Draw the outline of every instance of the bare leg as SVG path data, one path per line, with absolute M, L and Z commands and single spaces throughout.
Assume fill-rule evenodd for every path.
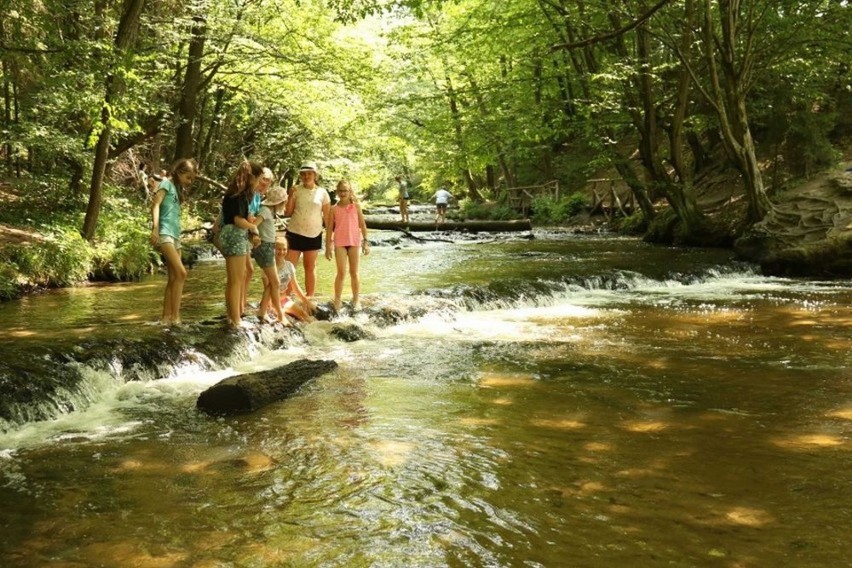
M 270 281 L 264 268 L 261 274 L 262 274 L 263 292 L 258 311 L 258 315 L 261 319 L 265 317 L 270 307 L 271 290 L 270 289 Z M 276 271 L 276 277 L 277 275 L 277 267 L 273 266 L 272 269 Z
M 278 274 L 275 265 L 263 268 L 264 275 L 266 276 L 265 280 L 268 281 L 268 285 L 272 308 L 276 315 L 279 322 L 284 321 L 284 316 L 281 308 L 280 291 L 280 283 Z M 261 317 L 267 315 L 263 311 Z
M 249 288 L 251 279 L 254 271 L 251 255 L 250 254 L 245 256 L 245 274 L 240 297 L 241 314 L 246 313 L 247 298 L 248 288 Z
M 316 264 L 319 251 L 305 251 L 303 254 L 303 263 L 305 274 L 305 292 L 307 296 L 312 298 L 315 294 L 316 280 Z
M 227 317 L 229 324 L 233 326 L 238 326 L 241 321 L 241 297 L 242 287 L 245 281 L 245 268 L 246 264 L 245 255 L 226 257 L 226 287 L 225 294 Z
M 297 302 L 291 300 L 287 300 L 284 305 L 284 312 L 300 321 L 307 322 L 313 321 L 313 317 Z
M 359 298 L 360 292 L 359 262 L 360 258 L 360 247 L 354 246 L 348 250 L 348 258 L 350 281 L 352 293 L 352 307 L 356 310 L 360 309 L 360 302 Z
M 334 284 L 334 309 L 339 311 L 341 307 L 342 290 L 348 263 L 348 255 L 345 247 L 336 247 L 335 250 L 336 274 Z
M 161 251 L 165 259 L 167 267 L 168 279 L 164 294 L 164 302 L 162 318 L 163 324 L 169 324 L 173 323 L 177 324 L 181 323 L 180 312 L 183 288 L 187 277 L 187 272 L 182 263 L 180 252 L 175 248 L 173 244 L 165 244 L 161 246 Z

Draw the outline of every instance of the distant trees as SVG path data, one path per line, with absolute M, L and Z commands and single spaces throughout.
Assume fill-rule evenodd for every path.
M 283 174 L 301 157 L 321 160 L 326 177 L 351 176 L 362 188 L 380 187 L 397 172 L 414 172 L 427 188 L 453 179 L 471 200 L 500 200 L 504 188 L 558 179 L 569 194 L 597 171 L 610 169 L 626 180 L 647 220 L 655 216 L 657 200 L 665 198 L 676 215 L 683 240 L 698 242 L 710 231 L 696 191 L 696 179 L 712 168 L 735 167 L 747 192 L 749 221 L 756 222 L 773 210 L 767 194 L 785 178 L 778 172 L 807 173 L 832 159 L 832 142 L 850 130 L 849 86 L 852 7 L 839 0 L 505 0 L 424 1 L 420 0 L 191 0 L 127 0 L 112 2 L 3 0 L 0 24 L 0 86 L 4 104 L 0 119 L 0 167 L 7 176 L 48 174 L 68 181 L 53 189 L 84 197 L 83 180 L 91 180 L 81 233 L 95 240 L 103 185 L 115 160 L 167 161 L 194 155 L 210 177 L 224 177 L 236 161 L 246 157 L 261 158 Z
M 646 217 L 654 216 L 653 200 L 663 196 L 677 215 L 683 240 L 701 242 L 709 231 L 695 191 L 694 179 L 709 168 L 731 165 L 740 173 L 747 198 L 749 220 L 756 223 L 772 210 L 765 179 L 767 164 L 795 166 L 802 151 L 814 156 L 814 163 L 832 161 L 830 136 L 851 122 L 833 112 L 851 81 L 848 62 L 852 8 L 845 2 L 783 0 L 639 0 L 592 2 L 581 0 L 511 0 L 499 6 L 480 0 L 466 0 L 425 15 L 394 32 L 400 65 L 410 79 L 401 85 L 394 103 L 417 116 L 416 127 L 407 129 L 441 175 L 484 183 L 495 164 L 506 183 L 523 185 L 557 176 L 569 189 L 608 164 L 628 183 Z M 792 149 L 791 139 L 807 138 L 807 148 Z M 441 81 L 422 82 L 424 76 L 440 77 Z M 477 191 L 489 195 L 490 188 L 477 185 Z

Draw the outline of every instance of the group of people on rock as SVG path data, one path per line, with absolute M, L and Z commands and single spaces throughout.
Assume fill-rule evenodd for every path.
M 232 327 L 240 326 L 247 307 L 246 295 L 254 271 L 252 258 L 262 271 L 263 289 L 258 315 L 261 320 L 289 324 L 288 315 L 302 321 L 309 321 L 315 308 L 316 268 L 325 230 L 325 258 L 336 260 L 333 306 L 336 311 L 341 310 L 343 285 L 347 272 L 351 279 L 352 309 L 360 309 L 359 256 L 370 251 L 363 211 L 349 182 L 342 178 L 336 185 L 336 203 L 332 205 L 329 191 L 318 185 L 319 172 L 314 162 L 304 162 L 299 169 L 299 182 L 286 190 L 282 186 L 271 188 L 274 178 L 272 171 L 255 162 L 245 161 L 235 171 L 224 192 L 220 215 L 213 227 L 214 243 L 224 257 L 226 269 L 225 304 L 227 321 Z M 180 209 L 184 194 L 199 173 L 193 159 L 183 159 L 176 162 L 159 183 L 152 201 L 152 226 L 151 243 L 161 251 L 167 268 L 168 278 L 165 290 L 161 323 L 168 325 L 180 324 L 181 301 L 187 274 L 180 255 Z M 304 272 L 304 292 L 296 280 L 296 267 L 301 259 Z M 285 233 L 280 235 L 275 224 L 278 216 L 289 217 Z

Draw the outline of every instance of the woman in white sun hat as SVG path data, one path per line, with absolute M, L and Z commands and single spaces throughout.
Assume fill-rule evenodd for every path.
M 317 185 L 319 174 L 316 163 L 312 161 L 302 163 L 299 171 L 300 183 L 289 189 L 285 214 L 291 217 L 287 227 L 286 236 L 288 244 L 287 260 L 296 265 L 302 256 L 305 276 L 305 292 L 310 299 L 314 296 L 316 285 L 316 262 L 322 246 L 323 221 L 330 207 L 330 197 L 327 190 Z

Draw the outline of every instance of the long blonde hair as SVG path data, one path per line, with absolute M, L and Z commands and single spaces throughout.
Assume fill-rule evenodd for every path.
M 342 186 L 346 186 L 348 190 L 350 202 L 354 203 L 358 203 L 358 198 L 350 182 L 344 178 L 339 180 L 336 186 L 336 192 L 340 190 Z M 339 203 L 339 196 L 338 201 Z

